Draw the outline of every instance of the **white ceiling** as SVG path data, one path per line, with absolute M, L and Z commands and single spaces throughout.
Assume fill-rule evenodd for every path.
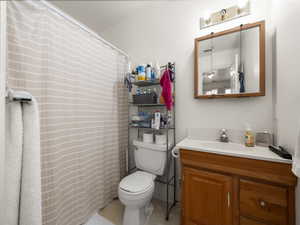
M 97 32 L 100 32 L 108 28 L 132 13 L 142 7 L 144 3 L 142 2 L 136 2 L 128 4 L 127 2 L 103 1 L 70 1 L 51 1 L 52 4 L 58 7 L 73 17 Z
M 124 0 L 122 1 L 104 1 L 100 0 L 96 1 L 84 0 L 78 0 L 74 1 L 66 0 L 47 0 L 55 6 L 59 8 L 77 20 L 91 28 L 93 30 L 101 34 L 101 32 L 113 25 L 117 23 L 128 16 L 134 14 L 136 11 L 145 9 L 145 7 L 149 6 L 155 2 L 159 2 L 159 0 L 145 1 L 141 0 L 129 1 Z M 177 1 L 175 0 L 168 0 L 171 1 Z M 163 1 L 166 2 L 167 0 Z

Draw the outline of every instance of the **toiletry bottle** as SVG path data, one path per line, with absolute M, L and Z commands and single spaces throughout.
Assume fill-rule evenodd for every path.
M 250 128 L 247 128 L 245 134 L 245 145 L 248 147 L 254 147 L 255 143 L 254 136 L 254 134 Z
M 139 81 L 141 79 L 140 74 L 141 70 L 140 72 L 140 66 L 137 66 L 136 71 L 138 79 Z
M 158 111 L 157 110 L 154 114 L 154 129 L 159 130 L 160 129 L 160 125 L 161 113 Z
M 151 66 L 148 64 L 146 67 L 146 78 L 147 80 L 151 80 Z
M 158 63 L 159 62 L 156 62 L 155 69 L 155 79 L 160 79 L 160 74 L 161 76 L 160 71 L 160 67 Z
M 138 78 L 139 76 L 138 80 L 146 80 L 145 66 L 141 65 L 139 66 L 138 67 Z
M 158 97 L 157 93 L 156 88 L 154 88 L 151 93 L 152 93 L 153 99 L 154 99 L 153 103 L 156 104 L 158 103 Z
M 141 95 L 141 90 L 142 89 L 138 88 L 136 90 L 136 95 L 139 95 L 137 96 Z
M 154 113 L 151 119 L 151 128 L 153 128 L 154 130 L 155 126 Z
M 156 78 L 155 71 L 153 67 L 151 69 L 151 80 L 155 80 Z

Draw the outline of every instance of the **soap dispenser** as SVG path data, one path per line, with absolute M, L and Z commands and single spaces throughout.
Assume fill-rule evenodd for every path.
M 245 146 L 250 147 L 254 147 L 255 145 L 254 134 L 252 130 L 248 125 L 245 132 Z

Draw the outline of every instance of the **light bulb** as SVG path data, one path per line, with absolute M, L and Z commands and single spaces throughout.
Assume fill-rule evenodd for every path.
M 205 11 L 204 14 L 203 18 L 205 19 L 203 20 L 207 20 L 206 21 L 210 19 L 211 13 L 210 11 Z
M 238 6 L 241 10 L 242 9 L 247 5 L 248 1 L 249 0 L 238 0 Z

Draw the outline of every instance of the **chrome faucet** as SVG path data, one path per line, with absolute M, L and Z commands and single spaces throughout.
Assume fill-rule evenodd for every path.
M 229 142 L 229 139 L 227 134 L 227 130 L 226 129 L 222 129 L 220 130 L 220 134 L 219 141 L 221 142 L 225 142 L 225 143 Z

